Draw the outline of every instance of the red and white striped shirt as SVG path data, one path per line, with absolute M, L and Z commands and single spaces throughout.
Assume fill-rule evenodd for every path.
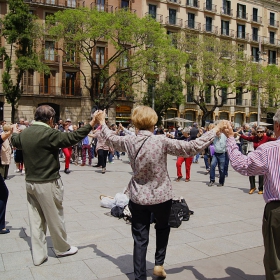
M 264 175 L 264 194 L 263 196 L 266 203 L 275 200 L 280 200 L 280 137 L 275 141 L 265 143 L 258 147 L 255 151 L 251 152 L 246 156 L 241 153 L 238 148 L 235 141 L 234 137 L 229 137 L 227 140 L 227 149 L 230 161 L 232 166 L 234 170 L 243 175 L 247 176 Z

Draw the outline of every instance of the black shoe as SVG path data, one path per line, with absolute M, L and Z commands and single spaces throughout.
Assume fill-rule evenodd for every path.
M 0 234 L 5 234 L 10 233 L 10 230 L 8 229 L 2 229 L 1 231 L 0 229 Z
M 92 167 L 101 167 L 101 166 L 97 164 Z
M 65 168 L 64 173 L 69 174 L 70 174 L 70 170 L 69 169 L 66 169 Z

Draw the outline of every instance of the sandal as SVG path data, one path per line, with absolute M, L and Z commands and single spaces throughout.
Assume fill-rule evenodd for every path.
M 176 180 L 176 182 L 179 182 L 180 181 L 182 177 L 178 177 Z

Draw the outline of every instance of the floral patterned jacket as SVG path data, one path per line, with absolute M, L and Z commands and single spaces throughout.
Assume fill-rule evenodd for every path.
M 126 151 L 130 159 L 130 163 L 134 174 L 131 179 L 125 192 L 133 202 L 142 205 L 152 205 L 162 203 L 173 198 L 173 193 L 171 181 L 167 169 L 167 154 L 184 157 L 194 156 L 197 152 L 206 148 L 213 140 L 215 136 L 214 132 L 210 131 L 197 139 L 189 142 L 171 139 L 163 135 L 155 135 L 151 132 L 146 130 L 140 130 L 137 135 L 118 136 L 105 125 L 103 125 L 101 129 L 101 137 L 105 139 L 108 146 L 112 146 L 119 151 Z M 141 149 L 140 148 L 143 142 L 147 137 L 149 137 L 143 145 Z

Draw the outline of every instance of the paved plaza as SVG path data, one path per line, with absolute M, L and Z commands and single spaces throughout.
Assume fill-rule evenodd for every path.
M 37 267 L 33 265 L 30 247 L 30 233 L 28 217 L 24 176 L 13 172 L 15 168 L 12 163 L 10 167 L 10 179 L 6 181 L 10 194 L 8 202 L 6 219 L 10 234 L 0 235 L 0 278 L 7 280 L 43 280 L 54 279 L 80 280 L 103 279 L 118 280 L 133 279 L 133 263 L 132 259 L 133 245 L 130 227 L 125 221 L 106 215 L 110 209 L 101 208 L 99 197 L 101 193 L 112 196 L 123 191 L 131 177 L 131 169 L 125 155 L 123 161 L 115 160 L 115 164 L 108 164 L 106 175 L 101 174 L 101 169 L 86 166 L 82 167 L 70 164 L 71 175 L 67 175 L 63 172 L 65 164 L 61 163 L 61 174 L 65 189 L 64 198 L 65 219 L 69 242 L 80 249 L 76 255 L 57 259 L 53 251 L 51 239 L 48 234 L 49 257 L 47 262 Z M 165 264 L 168 279 L 201 280 L 216 279 L 237 280 L 241 279 L 264 280 L 264 270 L 262 262 L 263 254 L 263 243 L 261 231 L 262 216 L 264 205 L 262 195 L 254 194 L 248 196 L 249 184 L 248 177 L 241 176 L 229 168 L 229 176 L 226 180 L 224 187 L 208 187 L 209 175 L 205 175 L 203 159 L 199 158 L 199 163 L 192 165 L 190 182 L 181 181 L 176 183 L 176 158 L 171 155 L 168 159 L 168 168 L 176 195 L 185 197 L 190 209 L 194 211 L 194 215 L 177 229 L 171 229 Z M 154 264 L 155 232 L 153 224 L 150 231 L 150 243 L 148 248 L 147 259 L 148 279 L 157 279 L 151 275 Z

